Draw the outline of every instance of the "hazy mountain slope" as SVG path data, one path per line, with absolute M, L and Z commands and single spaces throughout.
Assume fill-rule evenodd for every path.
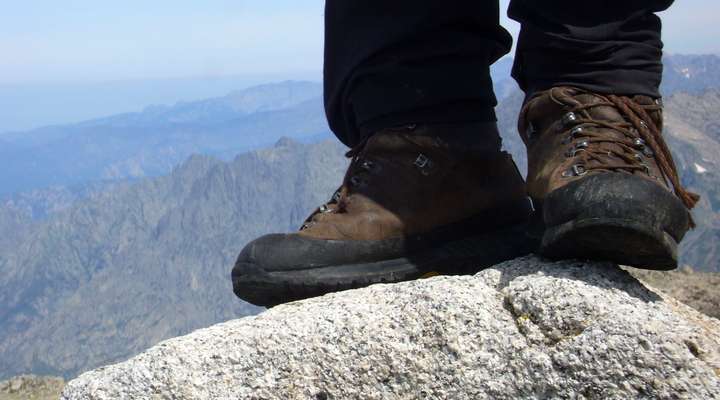
M 117 114 L 112 116 L 90 120 L 74 124 L 51 126 L 24 132 L 7 133 L 2 135 L 3 140 L 22 146 L 35 146 L 52 143 L 60 139 L 69 137 L 81 132 L 73 129 L 95 127 L 111 127 L 130 126 L 143 127 L 161 124 L 174 124 L 211 122 L 215 123 L 232 120 L 252 113 L 279 110 L 291 107 L 322 96 L 322 88 L 320 84 L 312 82 L 287 81 L 273 84 L 260 85 L 243 90 L 231 92 L 225 96 L 187 102 L 180 102 L 172 106 L 159 105 L 147 107 L 143 112 Z
M 0 144 L 0 195 L 41 188 L 51 185 L 63 185 L 160 175 L 166 173 L 192 153 L 226 156 L 269 145 L 283 135 L 299 139 L 329 136 L 321 101 L 322 88 L 320 84 L 307 82 L 285 82 L 251 88 L 221 97 L 166 106 L 149 107 L 142 112 L 121 114 L 71 125 L 53 126 L 30 131 L 3 135 L 1 139 L 11 144 Z M 720 57 L 709 55 L 692 56 L 670 55 L 665 58 L 666 66 L 662 91 L 666 96 L 680 91 L 698 93 L 707 88 L 720 87 Z M 517 95 L 518 88 L 510 76 L 513 59 L 506 56 L 491 67 L 496 95 L 502 101 Z
M 18 240 L 26 234 L 30 228 L 32 221 L 26 213 L 14 208 L 5 206 L 0 206 L 0 249 L 11 249 L 17 244 Z M 2 259 L 0 256 L 0 266 L 2 266 Z
M 64 379 L 51 377 L 43 377 L 31 375 L 24 375 L 0 382 L 0 400 L 58 400 L 65 385 Z
M 323 112 L 318 83 L 287 82 L 276 85 L 268 85 L 239 92 L 220 98 L 188 103 L 181 103 L 171 107 L 152 107 L 141 113 L 124 114 L 67 126 L 48 127 L 29 132 L 6 135 L 2 138 L 12 144 L 4 150 L 0 148 L 0 195 L 36 189 L 52 185 L 71 185 L 103 180 L 112 180 L 162 175 L 192 154 L 228 155 L 270 145 L 283 135 L 301 139 L 329 133 Z
M 689 233 L 683 244 L 681 255 L 682 262 L 701 270 L 720 271 L 720 90 L 710 90 L 697 97 L 686 94 L 676 94 L 666 99 L 666 133 L 685 184 L 691 189 L 702 195 L 701 201 L 693 212 L 699 228 Z
M 720 88 L 720 58 L 716 55 L 668 55 L 663 58 L 664 68 L 663 80 L 661 88 L 662 93 L 666 96 L 672 95 L 677 92 L 682 92 L 694 94 L 700 94 L 710 88 Z
M 116 186 L 127 182 L 120 182 L 98 181 L 72 186 L 52 186 L 40 189 L 8 195 L 0 197 L 0 210 L 12 211 L 30 220 L 36 220 L 43 219 L 51 215 L 69 208 L 78 201 L 91 197 L 98 193 L 109 190 Z
M 491 66 L 490 70 L 493 83 L 494 91 L 499 102 L 502 101 L 518 90 L 518 86 L 511 76 L 512 66 L 514 61 L 512 57 L 504 57 Z
M 498 121 L 498 126 L 503 142 L 503 149 L 512 154 L 521 172 L 525 175 L 527 171 L 527 165 L 526 150 L 517 130 L 518 116 L 524 100 L 524 95 L 518 88 L 511 93 L 502 101 L 498 105 L 496 109 L 496 114 Z
M 664 68 L 663 81 L 661 87 L 661 92 L 665 97 L 680 92 L 694 94 L 700 94 L 711 88 L 720 88 L 720 58 L 716 55 L 680 55 L 668 54 L 663 57 Z M 503 101 L 509 97 L 516 94 L 519 90 L 518 86 L 511 76 L 513 57 L 504 57 L 495 63 L 491 68 L 491 75 L 493 79 L 495 93 L 499 101 Z
M 70 376 L 89 368 L 124 358 L 161 340 L 256 310 L 232 296 L 229 274 L 235 256 L 246 242 L 265 232 L 294 230 L 312 209 L 327 198 L 337 184 L 345 164 L 341 147 L 333 142 L 303 145 L 284 140 L 273 149 L 241 155 L 229 164 L 203 156 L 194 156 L 168 176 L 119 186 L 110 191 L 96 195 L 33 226 L 18 242 L 0 249 L 0 336 L 0 376 L 5 377 L 25 372 Z

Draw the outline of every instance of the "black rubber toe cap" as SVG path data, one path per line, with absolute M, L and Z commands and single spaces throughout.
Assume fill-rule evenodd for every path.
M 384 281 L 383 270 L 381 261 L 401 257 L 404 252 L 404 239 L 395 239 L 376 241 L 346 241 L 313 239 L 296 234 L 271 234 L 258 238 L 250 243 L 242 250 L 232 271 L 233 290 L 238 297 L 253 304 L 264 306 L 270 306 L 304 298 L 317 296 L 333 291 L 365 286 L 374 283 Z M 392 270 L 387 270 L 390 280 L 394 275 Z M 406 277 L 402 274 L 395 274 L 399 277 Z
M 543 218 L 546 226 L 556 226 L 573 220 L 597 218 L 612 219 L 623 219 L 641 222 L 662 229 L 679 242 L 683 238 L 689 227 L 689 213 L 681 201 L 672 193 L 657 183 L 634 175 L 618 173 L 600 173 L 570 183 L 550 193 L 543 202 Z
M 266 272 L 310 269 L 327 266 L 366 262 L 373 262 L 402 256 L 405 251 L 405 240 L 400 238 L 374 241 L 354 241 L 326 240 L 310 238 L 297 234 L 270 234 L 259 238 L 249 243 L 241 252 L 235 265 L 254 264 Z

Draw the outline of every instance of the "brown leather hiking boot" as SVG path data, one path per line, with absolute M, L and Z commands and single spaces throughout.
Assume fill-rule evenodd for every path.
M 520 116 L 519 129 L 527 146 L 529 167 L 527 184 L 529 193 L 539 211 L 544 227 L 540 248 L 542 254 L 555 258 L 585 258 L 604 259 L 631 266 L 652 269 L 674 269 L 677 265 L 677 245 L 693 223 L 689 211 L 700 198 L 682 187 L 670 152 L 662 137 L 662 106 L 660 102 L 645 96 L 626 97 L 596 94 L 570 87 L 558 87 L 535 95 L 527 101 Z
M 297 233 L 267 235 L 248 244 L 240 254 L 232 273 L 234 290 L 237 296 L 254 304 L 268 306 L 336 291 L 365 286 L 375 283 L 410 280 L 431 274 L 468 273 L 531 251 L 524 234 L 525 224 L 531 210 L 524 183 L 511 157 L 495 148 L 479 152 L 464 149 L 449 142 L 449 138 L 469 130 L 475 135 L 484 134 L 482 130 L 495 129 L 495 124 L 442 125 L 389 129 L 377 133 L 347 154 L 352 160 L 341 186 L 329 202 L 315 210 Z

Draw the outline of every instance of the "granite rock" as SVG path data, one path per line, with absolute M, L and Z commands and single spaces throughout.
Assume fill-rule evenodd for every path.
M 255 316 L 216 325 L 179 338 L 168 340 L 125 362 L 86 373 L 69 383 L 61 399 L 396 399 L 641 398 L 666 399 L 687 398 L 720 399 L 720 321 L 701 314 L 672 299 L 657 295 L 615 264 L 573 261 L 551 262 L 531 256 L 503 263 L 473 276 L 435 278 L 348 291 L 279 306 Z

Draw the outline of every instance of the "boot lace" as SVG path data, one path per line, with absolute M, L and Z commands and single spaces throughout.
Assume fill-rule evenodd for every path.
M 368 136 L 357 145 L 348 151 L 345 156 L 351 160 L 340 187 L 334 193 L 330 200 L 315 210 L 304 222 L 300 230 L 308 229 L 314 222 L 317 215 L 330 213 L 337 214 L 346 212 L 349 197 L 355 190 L 369 185 L 371 176 L 380 174 L 387 163 L 373 161 L 372 156 L 367 155 L 367 144 L 372 137 Z M 448 161 L 448 157 L 440 152 L 425 148 L 410 136 L 403 134 L 402 136 L 407 143 L 417 148 L 417 154 L 411 164 L 422 176 L 428 176 L 437 166 L 435 157 L 441 160 Z M 416 129 L 416 124 L 411 124 L 394 129 L 396 130 L 411 131 Z
M 305 220 L 300 230 L 304 230 L 310 227 L 313 223 L 316 216 L 320 214 L 335 213 L 342 213 L 346 211 L 347 198 L 353 188 L 367 184 L 367 180 L 363 179 L 364 175 L 370 172 L 376 171 L 378 168 L 373 161 L 364 159 L 362 155 L 367 143 L 368 137 L 353 148 L 346 152 L 345 157 L 351 159 L 342 182 L 341 186 L 335 191 L 330 200 L 319 207 Z
M 563 118 L 563 124 L 568 128 L 563 132 L 569 135 L 564 143 L 575 142 L 574 146 L 568 152 L 568 157 L 577 157 L 578 161 L 568 173 L 575 175 L 583 175 L 594 169 L 626 171 L 632 173 L 638 171 L 650 175 L 650 168 L 644 160 L 648 158 L 655 158 L 663 179 L 671 184 L 673 190 L 689 211 L 695 206 L 701 197 L 697 194 L 690 192 L 681 184 L 676 165 L 669 148 L 664 140 L 660 130 L 651 117 L 649 113 L 663 109 L 660 104 L 642 105 L 625 96 L 610 95 L 595 103 L 589 104 L 581 103 L 573 106 Z M 623 122 L 613 122 L 592 118 L 589 113 L 590 108 L 609 106 L 618 110 L 624 118 Z M 621 134 L 622 137 L 599 132 L 590 127 L 610 129 Z M 615 146 L 599 146 L 604 143 L 611 144 Z

